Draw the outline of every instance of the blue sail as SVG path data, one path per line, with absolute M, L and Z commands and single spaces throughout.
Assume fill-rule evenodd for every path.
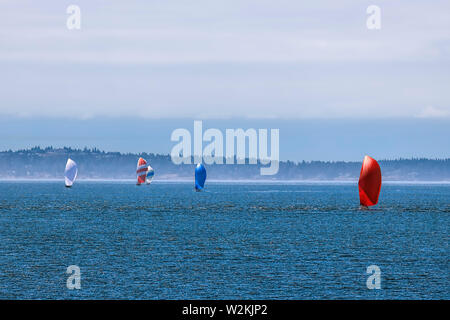
M 206 178 L 206 170 L 204 166 L 205 165 L 198 163 L 195 169 L 195 190 L 198 191 L 202 190 L 204 187 L 205 182 Z

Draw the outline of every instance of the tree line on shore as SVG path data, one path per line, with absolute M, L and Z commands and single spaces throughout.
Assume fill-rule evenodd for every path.
M 192 179 L 195 164 L 187 164 L 175 165 L 171 160 L 170 155 L 147 153 L 135 154 L 131 153 L 107 152 L 94 148 L 75 149 L 68 147 L 58 148 L 48 147 L 44 148 L 36 147 L 28 149 L 13 151 L 11 150 L 0 152 L 0 179 L 56 179 L 62 177 L 67 158 L 71 158 L 77 162 L 79 170 L 79 179 L 135 179 L 136 161 L 140 157 L 144 157 L 155 170 L 155 179 L 173 180 L 184 179 Z M 230 164 L 217 164 L 207 165 L 208 179 L 217 180 L 278 180 L 351 181 L 358 179 L 361 168 L 361 162 L 353 161 L 280 161 L 278 174 L 271 176 L 260 176 L 260 170 L 261 164 L 248 164 L 248 159 L 246 165 Z M 450 181 L 450 158 L 442 159 L 430 159 L 420 158 L 401 159 L 379 161 L 384 181 Z

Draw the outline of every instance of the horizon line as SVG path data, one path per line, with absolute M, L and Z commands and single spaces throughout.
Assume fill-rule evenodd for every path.
M 241 180 L 237 179 L 233 180 L 211 179 L 207 183 L 220 183 L 233 184 L 244 183 L 267 184 L 347 184 L 349 185 L 358 183 L 358 180 L 290 180 L 250 179 L 243 179 Z M 423 184 L 429 185 L 434 184 L 450 184 L 450 180 L 435 181 L 417 180 L 387 180 L 382 183 L 395 185 L 398 184 L 406 184 L 408 185 Z M 0 178 L 0 182 L 64 182 L 64 178 Z M 137 179 L 106 179 L 84 178 L 78 178 L 76 182 L 110 182 L 114 183 L 123 182 L 131 182 L 135 183 Z M 161 179 L 153 179 L 151 185 L 155 182 L 158 184 L 166 184 L 181 183 L 185 184 L 194 182 L 192 179 L 169 179 L 165 180 Z
M 67 150 L 77 152 L 97 153 L 108 154 L 131 155 L 140 156 L 142 155 L 170 157 L 170 153 L 165 154 L 163 153 L 156 153 L 148 152 L 144 151 L 140 153 L 127 152 L 115 151 L 107 151 L 99 149 L 96 147 L 88 148 L 86 145 L 83 149 L 79 148 L 74 148 L 65 146 L 63 147 L 57 147 L 49 146 L 45 147 L 39 146 L 34 146 L 26 149 L 6 150 L 0 150 L 0 154 L 3 153 L 10 153 L 26 152 L 36 150 L 48 151 L 49 150 Z M 398 157 L 399 158 L 383 159 L 376 159 L 380 162 L 393 161 L 403 161 L 405 160 L 410 161 L 418 160 L 439 161 L 449 161 L 450 157 L 446 158 L 440 158 L 412 157 L 408 158 Z M 363 161 L 355 160 L 351 160 L 349 161 L 343 160 L 291 160 L 279 160 L 279 163 L 284 163 L 291 162 L 299 164 L 303 162 L 308 163 L 316 162 L 333 163 L 339 162 L 346 163 L 358 163 Z M 213 165 L 226 165 L 226 163 L 221 164 L 213 163 Z M 250 160 L 250 158 L 246 157 L 245 160 Z M 224 161 L 227 157 L 223 157 Z M 237 159 L 235 155 L 234 159 Z

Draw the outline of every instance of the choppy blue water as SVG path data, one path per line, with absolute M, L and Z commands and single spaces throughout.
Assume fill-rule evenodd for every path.
M 89 298 L 170 299 L 322 299 L 449 299 L 449 247 L 450 185 L 383 185 L 379 205 L 372 210 L 360 210 L 356 185 L 350 184 L 231 184 L 207 183 L 205 192 L 196 193 L 190 183 L 157 183 L 138 187 L 128 182 L 79 182 L 69 190 L 60 182 L 0 182 L 0 299 L 85 299 Z M 78 265 L 81 270 L 81 290 L 69 290 L 66 286 L 68 265 Z M 366 268 L 374 264 L 381 268 L 381 290 L 368 290 Z

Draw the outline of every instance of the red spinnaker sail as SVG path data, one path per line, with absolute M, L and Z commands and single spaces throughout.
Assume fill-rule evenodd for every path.
M 136 169 L 137 179 L 137 183 L 138 185 L 144 183 L 145 183 L 146 179 L 147 171 L 148 169 L 146 160 L 142 158 L 139 158 L 137 165 L 137 171 Z
M 372 206 L 377 204 L 381 188 L 381 184 L 382 180 L 380 167 L 376 160 L 366 155 L 363 161 L 358 185 L 359 189 L 360 204 L 366 206 Z

